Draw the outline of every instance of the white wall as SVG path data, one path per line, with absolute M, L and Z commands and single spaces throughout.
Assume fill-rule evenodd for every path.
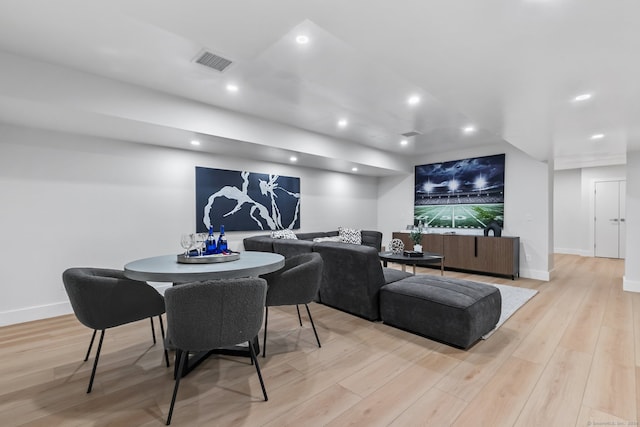
M 554 175 L 554 197 L 555 201 L 554 214 L 554 250 L 559 253 L 578 254 L 584 256 L 594 256 L 594 230 L 595 202 L 594 195 L 595 183 L 599 181 L 626 180 L 628 168 L 624 165 L 617 166 L 597 167 L 556 171 Z
M 131 260 L 180 251 L 179 235 L 195 229 L 195 165 L 301 177 L 301 231 L 335 230 L 339 225 L 375 229 L 377 225 L 377 179 L 279 164 L 247 160 L 79 135 L 0 125 L 0 193 L 2 200 L 0 215 L 0 234 L 4 243 L 0 248 L 3 296 L 0 300 L 0 325 L 32 320 L 71 312 L 61 281 L 61 274 L 67 267 L 78 266 L 121 268 Z M 254 233 L 229 232 L 228 237 L 231 248 L 240 248 L 243 237 Z
M 549 234 L 551 211 L 549 195 L 549 164 L 533 159 L 508 143 L 500 143 L 485 146 L 416 158 L 415 165 L 461 159 L 471 157 L 505 153 L 505 218 L 503 236 L 520 236 L 520 268 L 521 276 L 548 281 L 553 267 L 550 252 L 551 244 Z M 383 232 L 383 244 L 387 245 L 391 238 L 392 232 L 404 229 L 406 225 L 413 222 L 414 182 L 414 174 L 408 174 L 402 177 L 381 177 L 378 193 L 379 202 L 378 211 L 378 229 Z
M 627 155 L 627 171 L 626 175 L 627 179 L 626 210 L 626 229 L 627 233 L 626 240 L 626 251 L 625 274 L 623 281 L 623 289 L 629 291 L 640 292 L 640 256 L 640 214 L 640 152 L 629 152 Z
M 554 249 L 555 253 L 561 253 L 581 255 L 587 255 L 585 248 L 587 247 L 586 218 L 583 214 L 582 179 L 581 169 L 572 169 L 566 170 L 556 171 L 554 175 Z

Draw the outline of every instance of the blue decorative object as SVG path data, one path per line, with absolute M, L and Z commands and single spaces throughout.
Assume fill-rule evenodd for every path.
M 210 255 L 218 253 L 217 249 L 216 240 L 214 235 L 214 231 L 213 226 L 209 226 L 209 236 L 207 237 L 206 244 L 206 248 L 205 255 Z
M 218 253 L 224 253 L 228 250 L 228 246 L 225 234 L 225 227 L 224 225 L 220 225 L 220 233 L 218 239 L 217 245 L 217 249 Z

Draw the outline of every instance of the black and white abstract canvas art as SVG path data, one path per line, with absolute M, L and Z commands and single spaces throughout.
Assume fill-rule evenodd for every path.
M 300 178 L 240 171 L 196 167 L 196 232 L 206 232 L 212 225 L 217 232 L 221 224 L 225 226 L 225 231 L 300 229 Z

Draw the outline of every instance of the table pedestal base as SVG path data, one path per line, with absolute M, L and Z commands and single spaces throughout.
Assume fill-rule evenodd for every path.
M 236 345 L 238 346 L 228 347 L 193 353 L 191 356 L 186 359 L 182 373 L 182 377 L 187 375 L 211 355 L 218 354 L 239 357 L 246 357 L 251 358 L 250 351 L 248 345 Z M 257 354 L 259 354 L 260 350 L 258 337 L 256 336 L 253 340 L 253 344 Z M 174 380 L 176 377 L 176 372 L 178 368 L 177 363 L 177 354 L 176 357 L 176 362 L 174 362 Z

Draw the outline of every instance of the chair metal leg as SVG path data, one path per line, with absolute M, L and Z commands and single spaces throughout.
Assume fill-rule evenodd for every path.
M 176 362 L 177 369 L 175 382 L 173 394 L 167 419 L 166 425 L 170 425 L 177 394 L 184 367 L 185 361 L 188 356 L 188 352 L 178 350 L 177 353 L 178 359 Z
M 305 304 L 306 309 L 312 326 L 317 342 L 319 347 L 321 348 L 321 344 L 315 327 L 311 314 L 309 308 L 307 304 Z
M 153 321 L 153 317 L 148 318 L 150 319 L 152 332 L 154 346 L 156 343 L 156 337 L 154 325 Z
M 94 342 L 95 337 L 97 332 L 97 330 L 94 330 L 92 336 L 89 347 L 88 348 L 84 361 L 87 361 L 89 357 L 92 346 Z
M 162 315 L 160 315 L 158 316 L 160 325 L 163 342 L 164 352 L 164 356 L 166 364 L 166 368 L 170 366 L 169 361 L 168 352 L 166 348 L 164 345 L 165 333 L 163 324 Z
M 251 340 L 247 342 L 249 347 L 251 357 L 253 362 L 254 362 L 261 386 L 263 392 L 264 400 L 268 402 L 268 398 L 265 386 L 263 380 L 258 362 L 256 355 L 254 346 L 252 341 Z
M 174 363 L 174 373 L 173 377 L 175 381 L 178 377 L 178 372 L 180 361 L 181 355 L 183 352 L 182 350 L 176 349 Z M 184 352 L 187 356 L 187 360 L 188 358 L 188 352 Z M 181 375 L 184 376 L 184 370 Z
M 88 388 L 86 393 L 90 393 L 92 389 L 92 386 L 94 379 L 98 363 L 104 336 L 105 332 L 104 328 L 101 332 L 100 338 L 94 363 Z
M 266 357 L 266 342 L 267 334 L 268 314 L 268 307 L 265 307 L 265 318 L 264 329 L 263 346 L 262 358 Z
M 297 312 L 299 320 L 299 323 L 302 328 L 302 323 L 299 307 L 299 305 L 296 305 Z

